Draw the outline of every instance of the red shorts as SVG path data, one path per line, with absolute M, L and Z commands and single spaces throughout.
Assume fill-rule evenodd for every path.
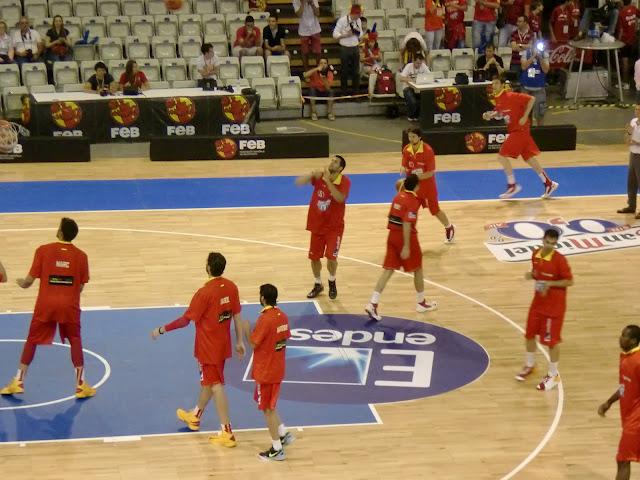
M 516 158 L 521 155 L 525 162 L 540 154 L 540 150 L 531 136 L 530 132 L 526 131 L 511 132 L 499 150 L 499 155 L 510 158 Z
M 383 266 L 386 269 L 398 270 L 402 267 L 406 273 L 414 272 L 422 267 L 422 253 L 417 234 L 413 232 L 410 237 L 410 253 L 408 258 L 404 260 L 400 256 L 403 246 L 403 238 L 402 231 L 396 230 L 390 230 L 387 241 L 387 248 Z
M 275 410 L 279 396 L 281 383 L 273 384 L 258 384 L 257 381 L 254 393 L 254 399 L 258 405 L 258 409 L 262 411 L 267 410 Z
M 310 51 L 315 54 L 321 54 L 321 37 L 320 33 L 318 33 L 310 36 L 300 36 L 301 48 L 301 53 L 306 56 Z
M 45 306 L 36 305 L 30 327 L 28 335 L 27 341 L 34 344 L 50 344 L 53 342 L 57 327 L 59 331 L 61 340 L 64 344 L 67 339 L 81 336 L 80 316 L 80 310 L 75 307 L 66 307 L 54 306 L 49 308 Z
M 216 384 L 220 384 L 224 385 L 224 362 L 221 364 L 199 364 L 200 376 L 200 380 L 201 386 L 211 386 Z
M 310 245 L 309 249 L 308 258 L 312 260 L 319 260 L 325 256 L 328 260 L 335 260 L 337 259 L 341 243 L 343 231 L 331 231 L 323 234 L 311 233 Z
M 426 180 L 421 181 L 419 187 L 417 194 L 418 197 L 421 201 L 423 208 L 428 208 L 432 215 L 436 215 L 440 210 L 438 200 L 438 196 L 437 187 L 435 179 L 431 178 Z
M 623 430 L 618 449 L 616 460 L 619 462 L 629 461 L 640 462 L 640 432 L 626 432 Z
M 534 310 L 530 307 L 526 328 L 525 338 L 532 339 L 538 334 L 540 343 L 552 347 L 561 342 L 561 332 L 564 316 L 550 316 L 544 313 Z

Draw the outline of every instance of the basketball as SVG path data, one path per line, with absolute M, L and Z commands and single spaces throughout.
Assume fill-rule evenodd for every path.
M 164 0 L 165 5 L 168 11 L 176 11 L 181 9 L 183 5 L 183 0 Z

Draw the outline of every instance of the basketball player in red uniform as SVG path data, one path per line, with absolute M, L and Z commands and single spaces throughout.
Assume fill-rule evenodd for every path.
M 622 351 L 620 355 L 619 380 L 619 387 L 613 395 L 598 408 L 599 415 L 603 416 L 616 401 L 620 400 L 620 410 L 622 425 L 622 433 L 616 458 L 617 462 L 617 471 L 616 480 L 629 480 L 631 472 L 630 462 L 640 462 L 640 326 L 630 325 L 623 329 L 619 341 Z
M 449 220 L 445 212 L 439 208 L 438 195 L 435 174 L 435 156 L 433 150 L 430 145 L 423 141 L 422 136 L 422 131 L 418 128 L 408 128 L 408 135 L 409 143 L 403 148 L 402 157 L 402 166 L 405 172 L 405 175 L 416 174 L 420 180 L 417 195 L 421 202 L 423 208 L 428 208 L 432 216 L 436 216 L 445 228 L 445 236 L 447 244 L 453 242 L 455 234 L 455 227 Z
M 291 337 L 287 315 L 277 307 L 277 300 L 278 292 L 276 287 L 270 284 L 265 284 L 260 286 L 260 303 L 263 307 L 252 334 L 249 321 L 244 321 L 244 331 L 253 349 L 253 358 L 252 377 L 255 381 L 255 387 L 254 398 L 264 415 L 272 441 L 272 446 L 258 455 L 261 460 L 280 461 L 286 459 L 283 447 L 295 441 L 293 435 L 287 431 L 276 410 L 280 389 L 285 373 L 285 351 L 287 338 Z
M 4 267 L 0 261 L 0 283 L 4 283 L 7 282 L 7 276 L 6 271 Z
M 377 310 L 380 296 L 395 270 L 403 268 L 405 272 L 414 274 L 414 284 L 416 291 L 416 311 L 420 313 L 436 310 L 438 304 L 434 301 L 426 302 L 424 292 L 424 282 L 422 266 L 422 253 L 418 238 L 418 234 L 415 227 L 422 201 L 418 198 L 419 178 L 414 174 L 409 174 L 404 181 L 403 187 L 393 200 L 388 217 L 388 230 L 387 248 L 383 266 L 383 271 L 376 285 L 370 301 L 365 307 L 365 311 L 372 320 L 381 321 L 382 317 Z
M 493 77 L 492 86 L 496 102 L 495 110 L 483 113 L 484 120 L 504 118 L 507 124 L 508 137 L 499 150 L 498 159 L 504 170 L 507 177 L 507 190 L 498 197 L 502 199 L 509 199 L 521 191 L 522 187 L 516 182 L 510 158 L 514 159 L 522 156 L 523 160 L 536 172 L 544 184 L 544 191 L 541 198 L 549 198 L 554 191 L 558 188 L 559 184 L 549 178 L 537 159 L 540 152 L 530 133 L 531 120 L 529 116 L 536 100 L 532 96 L 522 93 L 511 92 L 505 89 L 504 75 Z
M 71 358 L 76 374 L 76 398 L 86 398 L 95 395 L 96 391 L 84 380 L 84 358 L 82 348 L 80 316 L 80 295 L 84 286 L 89 280 L 89 271 L 87 255 L 71 243 L 78 235 L 78 226 L 71 218 L 62 218 L 57 234 L 58 241 L 38 247 L 29 274 L 23 279 L 17 279 L 16 283 L 22 288 L 29 288 L 34 282 L 36 278 L 40 279 L 39 290 L 27 339 L 23 349 L 17 374 L 0 392 L 3 396 L 24 393 L 24 378 L 29 366 L 34 358 L 37 346 L 52 344 L 57 328 L 63 343 L 68 339 L 70 346 Z
M 536 334 L 541 344 L 548 346 L 550 359 L 548 372 L 537 386 L 537 390 L 549 390 L 555 388 L 560 382 L 560 376 L 558 372 L 559 350 L 559 344 L 561 340 L 561 332 L 566 306 L 566 289 L 574 284 L 570 267 L 565 257 L 555 249 L 560 234 L 554 229 L 547 229 L 543 237 L 543 246 L 532 253 L 532 270 L 525 273 L 525 279 L 535 280 L 535 288 L 534 297 L 529 310 L 525 334 L 526 344 L 525 366 L 516 376 L 517 381 L 523 381 L 534 372 L 535 362 Z
M 224 371 L 225 361 L 232 356 L 231 348 L 230 325 L 233 318 L 236 335 L 236 351 L 240 356 L 244 355 L 244 346 L 240 316 L 241 308 L 237 286 L 230 280 L 222 276 L 226 266 L 226 258 L 218 252 L 211 252 L 208 257 L 206 269 L 210 279 L 196 292 L 183 316 L 170 323 L 153 330 L 151 335 L 153 339 L 173 330 L 186 327 L 192 320 L 195 325 L 195 341 L 194 356 L 199 363 L 201 389 L 195 409 L 188 411 L 179 408 L 176 413 L 179 420 L 183 421 L 191 431 L 197 431 L 200 427 L 200 419 L 208 403 L 213 396 L 221 426 L 220 435 L 209 437 L 211 443 L 228 447 L 236 447 L 236 440 L 232 430 L 228 410 L 228 402 L 224 388 Z
M 306 229 L 311 232 L 311 237 L 308 257 L 311 261 L 312 270 L 315 280 L 312 290 L 307 294 L 307 298 L 315 298 L 324 291 L 321 278 L 322 263 L 321 258 L 326 257 L 329 276 L 329 298 L 334 300 L 337 296 L 336 277 L 338 263 L 337 259 L 344 230 L 345 203 L 349 194 L 351 183 L 349 178 L 342 173 L 346 165 L 345 159 L 337 154 L 330 162 L 328 167 L 323 171 L 315 171 L 310 174 L 299 177 L 296 181 L 297 185 L 311 184 L 314 188 L 309 205 Z

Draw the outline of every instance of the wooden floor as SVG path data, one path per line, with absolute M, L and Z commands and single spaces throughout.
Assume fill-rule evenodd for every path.
M 522 277 L 528 265 L 499 263 L 484 246 L 484 224 L 518 218 L 621 218 L 612 212 L 624 205 L 624 196 L 512 202 L 445 202 L 442 206 L 458 227 L 455 245 L 443 245 L 443 230 L 435 218 L 422 214 L 419 225 L 429 297 L 439 300 L 440 310 L 427 314 L 414 313 L 412 278 L 396 275 L 381 299 L 381 313 L 439 324 L 475 339 L 490 353 L 491 367 L 477 382 L 443 395 L 410 402 L 377 406 L 384 425 L 374 426 L 304 429 L 283 464 L 261 464 L 254 454 L 268 443 L 266 432 L 241 432 L 237 449 L 222 451 L 208 444 L 204 435 L 147 438 L 127 443 L 79 442 L 0 446 L 0 470 L 4 479 L 250 479 L 492 479 L 507 478 L 525 462 L 515 479 L 613 479 L 620 426 L 617 406 L 603 419 L 597 416 L 595 408 L 617 388 L 618 334 L 625 324 L 638 322 L 637 267 L 640 263 L 640 249 L 569 257 L 577 284 L 570 289 L 560 368 L 563 378 L 564 404 L 559 406 L 559 391 L 537 392 L 532 381 L 518 385 L 512 378 L 523 362 L 523 340 L 518 330 L 490 307 L 522 327 L 533 289 Z M 228 260 L 227 275 L 238 283 L 243 300 L 256 301 L 257 286 L 267 281 L 279 286 L 282 300 L 301 300 L 313 283 L 306 255 L 305 207 L 257 209 L 82 213 L 72 214 L 82 229 L 76 243 L 90 255 L 92 280 L 83 294 L 83 305 L 138 306 L 185 304 L 202 281 L 206 253 L 214 249 L 224 252 Z M 151 163 L 142 159 L 99 160 L 86 165 L 0 165 L 1 180 L 179 177 L 296 174 L 325 164 L 324 160 L 232 162 Z M 347 206 L 347 224 L 338 275 L 339 297 L 333 302 L 322 296 L 320 303 L 325 312 L 361 313 L 378 275 L 384 251 L 386 205 Z M 0 215 L 0 256 L 12 278 L 27 272 L 36 245 L 52 240 L 60 214 Z M 584 147 L 575 152 L 544 153 L 542 160 L 547 166 L 619 164 L 627 162 L 623 146 L 602 149 Z M 397 153 L 347 157 L 350 172 L 398 171 Z M 36 294 L 9 284 L 0 287 L 1 310 L 30 310 Z M 492 156 L 460 156 L 438 159 L 441 170 L 497 168 Z M 149 415 L 169 415 L 173 412 L 155 412 L 149 404 Z M 550 439 L 539 453 L 536 448 L 546 438 Z M 134 400 L 135 392 L 123 392 Z

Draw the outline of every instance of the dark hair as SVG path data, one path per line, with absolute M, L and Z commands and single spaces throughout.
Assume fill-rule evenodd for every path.
M 524 22 L 528 23 L 528 21 L 525 15 L 520 15 L 516 18 L 518 19 L 522 18 Z
M 212 252 L 208 254 L 207 264 L 209 268 L 209 272 L 212 276 L 217 277 L 222 275 L 225 269 L 226 265 L 226 259 L 221 253 L 217 252 Z
M 413 191 L 419 183 L 419 179 L 417 175 L 415 174 L 409 174 L 404 181 L 403 185 L 405 190 L 409 191 Z
M 534 0 L 536 1 L 532 2 L 531 7 L 530 6 L 531 11 L 535 10 L 536 9 L 541 5 L 542 5 L 542 2 L 538 0 Z
M 416 53 L 414 56 L 413 60 L 422 60 L 424 61 L 425 59 L 424 55 L 421 53 Z
M 135 77 L 133 73 L 133 66 L 137 64 L 136 60 L 130 59 L 129 59 L 126 64 L 125 69 L 125 76 L 129 84 L 133 85 L 134 87 L 135 81 Z
M 60 15 L 55 15 L 52 19 L 52 29 L 58 34 L 63 32 L 64 30 L 64 20 L 62 16 Z M 60 28 L 60 31 L 57 31 L 55 25 L 55 20 L 56 18 L 60 18 L 62 22 L 62 24 Z
M 209 50 L 213 48 L 213 45 L 210 43 L 203 43 L 201 47 L 201 52 L 202 54 L 206 54 Z
M 547 238 L 553 240 L 558 240 L 560 236 L 560 234 L 558 230 L 554 228 L 550 228 L 550 229 L 545 230 L 543 237 L 543 238 Z
M 70 242 L 75 239 L 79 231 L 77 223 L 73 220 L 66 217 L 62 217 L 60 224 L 60 230 L 62 234 L 62 241 Z
M 637 342 L 636 343 L 636 344 L 640 344 L 640 326 L 636 325 L 629 325 L 624 328 L 629 331 L 629 337 Z
M 412 133 L 417 135 L 422 138 L 422 134 L 423 136 L 422 130 L 418 127 L 411 127 L 407 129 L 407 134 Z
M 271 15 L 270 13 L 269 19 L 273 18 L 276 19 L 277 22 L 278 18 L 278 14 L 276 13 L 272 13 Z
M 346 160 L 340 155 L 336 155 L 334 156 L 340 160 L 340 165 L 343 171 L 346 167 Z
M 260 286 L 260 295 L 264 300 L 265 304 L 271 306 L 276 306 L 277 304 L 278 290 L 274 285 L 270 284 L 264 284 Z
M 101 61 L 99 61 L 94 65 L 94 69 L 96 72 L 99 68 L 103 69 L 108 72 L 108 69 L 105 63 Z
M 363 21 L 368 23 L 368 21 L 366 17 L 362 16 L 361 15 L 360 19 L 362 23 Z
M 245 19 L 245 24 L 248 23 L 255 23 L 254 17 L 250 15 L 247 15 Z
M 623 0 L 623 4 L 626 6 L 628 6 L 631 2 L 631 0 Z
M 486 49 L 490 48 L 494 50 L 495 52 L 495 47 L 492 43 L 488 43 L 490 44 L 487 44 L 485 48 L 485 53 L 486 51 Z

